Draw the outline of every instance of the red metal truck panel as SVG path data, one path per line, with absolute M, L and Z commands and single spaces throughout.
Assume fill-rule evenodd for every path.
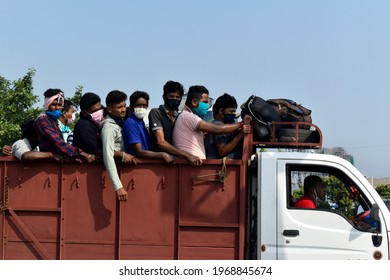
M 245 176 L 243 160 L 228 160 L 225 167 L 220 160 L 206 160 L 202 167 L 192 167 L 184 160 L 177 160 L 176 165 L 168 166 L 157 160 L 141 160 L 136 167 L 117 164 L 121 180 L 128 193 L 128 202 L 119 203 L 113 190 L 108 176 L 102 163 L 89 164 L 71 163 L 59 164 L 51 162 L 23 163 L 9 158 L 0 162 L 2 185 L 0 192 L 1 210 L 1 259 L 232 259 L 243 258 L 245 219 Z

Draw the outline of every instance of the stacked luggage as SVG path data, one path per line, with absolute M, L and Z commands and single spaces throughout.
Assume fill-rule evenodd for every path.
M 254 141 L 263 143 L 276 142 L 289 146 L 293 143 L 313 143 L 307 146 L 321 146 L 321 137 L 319 129 L 314 125 L 312 124 L 311 111 L 308 109 L 292 100 L 282 98 L 265 100 L 258 96 L 252 95 L 245 103 L 241 105 L 241 113 L 243 118 L 246 114 L 252 117 L 253 127 Z

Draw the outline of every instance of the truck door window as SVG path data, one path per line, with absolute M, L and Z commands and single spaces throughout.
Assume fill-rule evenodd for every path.
M 364 195 L 353 181 L 344 174 L 335 169 L 327 168 L 321 171 L 318 167 L 308 166 L 291 166 L 286 170 L 289 170 L 287 177 L 287 184 L 288 188 L 287 193 L 287 202 L 288 208 L 309 211 L 329 211 L 342 216 L 354 227 L 359 230 L 366 231 L 374 231 L 378 229 L 378 224 L 371 221 L 370 218 L 370 213 L 371 205 Z M 323 199 L 317 205 L 315 209 L 301 209 L 296 207 L 295 202 L 301 198 L 304 194 L 304 179 L 310 175 L 314 175 L 320 177 L 325 187 L 325 194 Z

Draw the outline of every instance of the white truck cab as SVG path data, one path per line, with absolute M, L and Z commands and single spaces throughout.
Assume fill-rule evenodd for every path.
M 254 228 L 256 232 L 255 238 L 257 259 L 285 260 L 290 259 L 344 259 L 389 260 L 390 213 L 380 196 L 364 176 L 349 162 L 336 156 L 303 152 L 258 152 L 256 156 L 252 161 L 253 166 L 251 184 L 251 200 L 256 201 L 257 205 L 252 205 L 252 220 L 256 220 Z M 306 209 L 294 207 L 294 202 L 302 188 L 303 180 L 309 174 L 320 176 L 327 186 L 324 201 L 314 209 Z

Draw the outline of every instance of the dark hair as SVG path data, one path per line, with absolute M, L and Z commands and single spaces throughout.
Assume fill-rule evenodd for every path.
M 72 107 L 73 105 L 72 101 L 71 101 L 67 99 L 68 100 L 64 100 L 64 105 L 62 111 L 62 112 L 66 112 L 70 109 L 71 105 Z
M 138 99 L 142 98 L 146 100 L 149 105 L 149 97 L 148 93 L 147 93 L 143 91 L 135 91 L 135 93 L 134 91 L 130 97 L 130 106 L 134 106 Z
M 80 108 L 82 111 L 86 111 L 94 105 L 100 102 L 102 102 L 101 101 L 100 97 L 96 94 L 91 92 L 87 92 L 81 97 L 80 102 Z
M 109 92 L 106 98 L 106 106 L 110 106 L 115 105 L 127 100 L 127 96 L 126 93 L 123 92 L 118 90 L 114 90 Z
M 228 108 L 237 108 L 237 103 L 236 98 L 226 93 L 225 92 L 222 96 L 218 97 L 213 105 L 213 115 L 218 115 L 221 108 L 223 109 Z
M 166 83 L 163 87 L 163 96 L 165 96 L 170 93 L 179 93 L 181 97 L 182 96 L 184 95 L 184 89 L 182 84 L 178 82 L 169 80 L 171 81 L 166 82 Z
M 322 179 L 320 177 L 313 175 L 308 175 L 304 180 L 304 195 L 306 195 L 308 194 L 310 190 L 315 188 L 317 184 L 323 184 Z
M 190 107 L 192 107 L 192 100 L 195 99 L 199 100 L 201 99 L 203 94 L 209 94 L 209 92 L 206 87 L 199 85 L 194 85 L 196 86 L 191 86 L 188 91 L 187 96 L 186 102 L 185 104 Z
M 35 120 L 30 119 L 30 120 L 25 121 L 21 126 L 22 134 L 22 138 L 26 138 L 29 139 L 34 138 L 37 134 L 37 133 L 34 127 L 33 127 Z
M 51 97 L 60 93 L 63 95 L 64 95 L 63 91 L 60 89 L 54 89 L 51 88 L 47 89 L 44 93 L 44 97 Z

